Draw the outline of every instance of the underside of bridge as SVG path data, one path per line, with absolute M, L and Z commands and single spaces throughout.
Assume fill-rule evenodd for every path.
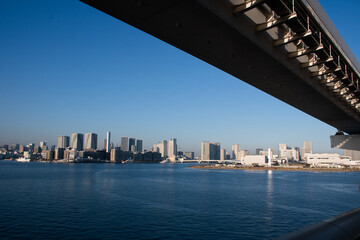
M 360 118 L 359 63 L 342 41 L 327 24 L 328 20 L 319 14 L 319 9 L 314 9 L 309 2 L 318 2 L 307 0 L 176 0 L 171 1 L 165 0 L 101 0 L 80 0 L 85 3 L 150 34 L 214 66 L 281 100 L 318 119 L 348 134 L 360 134 Z

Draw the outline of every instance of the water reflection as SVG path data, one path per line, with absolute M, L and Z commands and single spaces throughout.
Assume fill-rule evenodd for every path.
M 272 170 L 268 170 L 267 173 L 267 185 L 266 202 L 267 216 L 265 217 L 266 219 L 266 224 L 269 228 L 271 225 L 271 223 L 273 219 L 273 180 L 273 174 Z

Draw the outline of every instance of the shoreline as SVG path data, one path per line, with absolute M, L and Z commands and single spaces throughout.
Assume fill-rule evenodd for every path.
M 317 172 L 360 172 L 360 168 L 314 168 L 294 167 L 279 167 L 281 166 L 273 167 L 261 167 L 241 166 L 236 166 L 234 167 L 209 165 L 197 165 L 195 166 L 190 166 L 187 168 L 202 169 L 207 169 L 214 170 L 219 169 L 224 170 L 233 170 L 254 171 L 269 171 L 267 170 L 276 171 L 298 171 Z

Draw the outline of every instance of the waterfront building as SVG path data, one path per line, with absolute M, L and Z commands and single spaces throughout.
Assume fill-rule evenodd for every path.
M 136 139 L 134 138 L 129 138 L 129 143 L 128 150 L 131 151 L 132 146 L 136 146 L 136 142 L 135 144 Z
M 288 150 L 287 144 L 279 144 L 279 148 L 278 155 L 281 156 L 282 156 L 282 152 L 286 152 L 284 151 Z
M 271 167 L 273 158 L 273 150 L 270 148 L 268 148 L 268 157 L 267 155 L 268 162 L 268 166 Z
M 220 143 L 211 143 L 207 141 L 203 141 L 202 143 L 201 141 L 201 160 L 220 160 Z
M 226 150 L 221 148 L 220 153 L 220 160 L 226 160 Z
M 41 153 L 42 152 L 42 148 L 41 150 L 40 146 L 35 146 L 34 149 L 34 151 L 32 152 L 37 153 Z M 28 150 L 28 149 L 27 148 L 27 150 Z
M 97 147 L 97 141 L 98 137 L 97 134 L 93 133 L 86 133 L 85 136 L 85 142 L 84 149 L 95 149 L 96 151 Z
M 32 155 L 32 153 L 28 151 L 25 151 L 23 152 L 24 158 L 31 159 Z
M 39 147 L 40 147 L 42 152 L 48 150 L 48 147 L 46 146 L 41 146 L 43 147 L 38 146 Z M 34 149 L 34 152 L 36 147 L 37 147 L 37 145 Z M 51 149 L 49 150 L 53 150 L 55 149 Z
M 152 148 L 152 152 L 159 152 L 159 149 L 157 144 L 154 144 Z
M 291 149 L 292 151 L 292 159 L 296 161 L 299 161 L 300 159 L 300 154 L 299 149 L 300 148 L 296 147 Z
M 229 152 L 227 150 L 226 153 L 226 160 L 230 160 L 231 158 L 231 156 Z
M 360 159 L 360 151 L 354 150 L 349 150 L 345 149 L 344 151 L 344 155 L 347 156 L 351 157 L 351 159 L 355 161 L 359 161 Z
M 251 166 L 252 165 L 257 165 L 264 166 L 268 164 L 268 160 L 267 156 L 263 155 L 245 155 L 241 160 L 243 165 Z
M 19 150 L 18 151 L 19 153 L 23 153 L 25 151 L 25 147 L 23 145 L 19 145 Z
M 166 158 L 168 155 L 168 151 L 167 153 L 168 148 L 168 144 L 166 140 L 162 141 L 160 141 L 157 145 L 158 151 L 161 155 L 162 158 Z
M 121 150 L 124 151 L 128 151 L 128 137 L 124 136 L 122 137 L 121 138 Z
M 84 136 L 83 134 L 79 133 L 73 133 L 71 136 L 71 148 L 74 149 L 81 151 L 83 150 Z
M 134 153 L 134 152 L 138 152 L 136 150 L 136 145 L 131 145 L 131 147 L 130 151 Z
M 110 161 L 112 162 L 116 162 L 120 160 L 120 158 L 122 151 L 118 149 L 111 149 L 110 154 Z
M 241 160 L 242 159 L 247 155 L 249 155 L 249 151 L 247 150 L 241 150 L 239 152 L 238 151 L 237 160 Z
M 194 152 L 185 152 L 185 154 L 186 158 L 190 159 L 194 159 Z
M 304 142 L 304 147 L 302 149 L 302 158 L 303 160 L 307 159 L 307 154 L 312 154 L 312 142 L 307 141 L 309 142 Z
M 54 154 L 54 158 L 55 160 L 59 160 L 64 159 L 64 153 L 65 149 L 64 148 L 60 148 L 58 146 L 55 150 Z
M 143 144 L 142 140 L 138 139 L 136 141 L 136 151 L 138 152 L 142 152 L 143 150 Z
M 9 149 L 14 152 L 14 151 L 18 151 L 20 146 L 19 144 L 10 144 Z
M 47 146 L 47 142 L 45 141 L 41 141 L 40 143 L 40 147 L 43 149 L 44 146 Z
M 261 151 L 263 151 L 263 148 L 257 148 L 256 151 L 256 155 L 261 155 L 260 152 Z
M 360 161 L 354 161 L 348 156 L 342 156 L 336 153 L 327 153 L 315 154 L 307 153 L 306 162 L 309 164 L 316 166 L 323 166 L 342 165 L 360 165 Z
M 47 150 L 41 153 L 42 159 L 47 160 L 54 160 L 54 153 L 56 153 L 52 150 Z
M 6 145 L 1 145 L 1 148 L 6 150 L 7 152 L 9 149 L 9 145 L 5 144 Z
M 240 144 L 235 144 L 233 145 L 232 146 L 232 159 L 240 160 L 239 151 L 240 153 Z
M 106 145 L 106 147 L 105 148 L 107 153 L 109 153 L 111 148 L 110 149 L 111 137 L 111 133 L 109 132 L 107 132 Z
M 291 148 L 289 147 L 285 144 L 279 144 L 279 158 L 285 159 L 288 160 L 292 160 L 299 161 L 300 158 L 298 148 Z
M 267 156 L 268 154 L 268 152 L 269 150 L 270 149 L 272 155 L 275 156 L 274 153 L 274 149 L 270 148 L 268 149 L 268 150 L 263 150 L 259 151 L 259 154 L 257 155 L 263 155 Z
M 58 136 L 58 147 L 61 148 L 68 148 L 69 146 L 69 142 L 70 140 L 69 136 Z
M 210 142 L 206 141 L 202 141 L 204 142 L 201 142 L 201 160 L 210 160 Z
M 31 143 L 28 145 L 27 146 L 30 152 L 31 150 L 33 153 L 35 146 L 35 144 L 33 143 Z
M 176 158 L 177 154 L 177 140 L 175 138 L 171 138 L 169 141 L 168 146 L 168 156 L 172 157 L 175 156 Z

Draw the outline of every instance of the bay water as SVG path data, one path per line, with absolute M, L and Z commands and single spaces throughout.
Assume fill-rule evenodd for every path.
M 7 239 L 272 239 L 306 226 L 326 219 L 360 206 L 360 172 L 320 172 L 255 171 L 190 169 L 188 164 L 72 164 L 0 161 L 0 239 Z

